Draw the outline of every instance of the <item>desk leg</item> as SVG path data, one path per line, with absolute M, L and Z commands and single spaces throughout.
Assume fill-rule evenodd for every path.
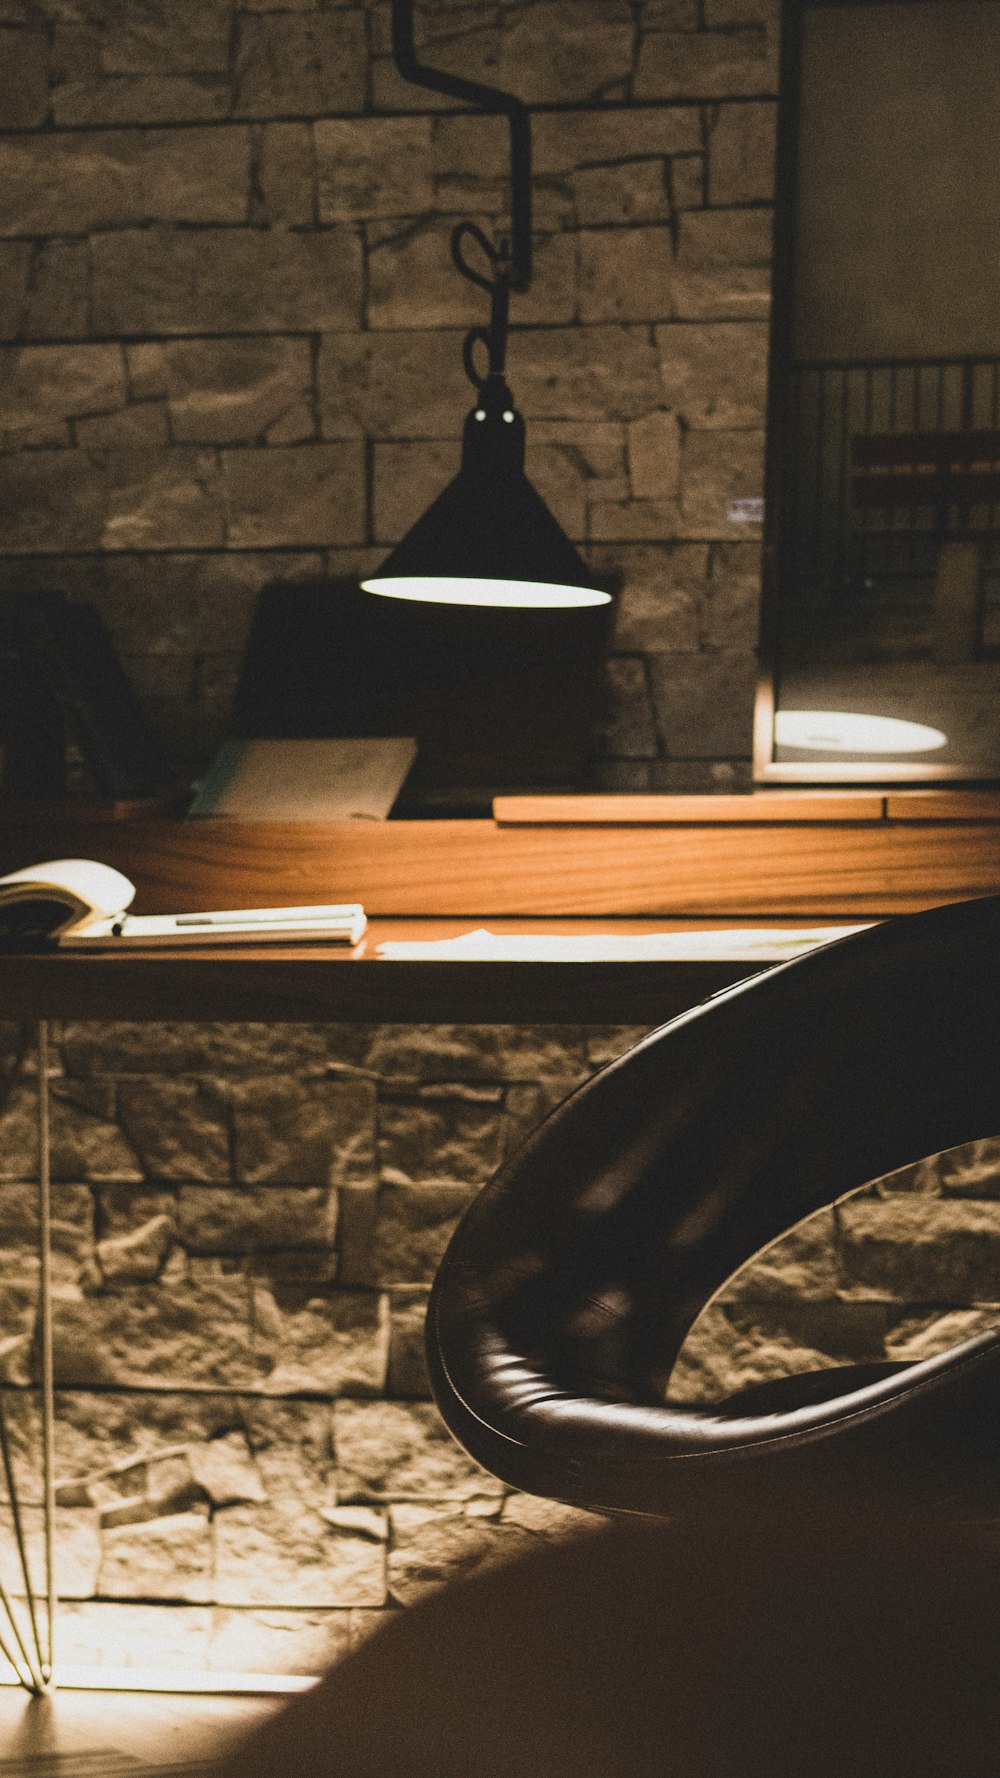
M 49 1039 L 47 1022 L 41 1022 L 37 1031 L 38 1276 L 38 1342 L 41 1370 L 41 1431 L 43 1558 L 45 1571 L 45 1637 L 40 1631 L 40 1600 L 32 1583 L 23 1518 L 15 1475 L 6 1415 L 0 1397 L 0 1453 L 30 1632 L 24 1634 L 7 1591 L 0 1583 L 0 1651 L 24 1688 L 40 1696 L 53 1684 L 53 1643 L 56 1600 L 54 1578 L 54 1386 L 51 1281 L 51 1182 L 48 1091 Z
M 41 1371 L 43 1522 L 46 1610 L 46 1651 L 44 1659 L 39 1648 L 42 1681 L 47 1685 L 53 1682 L 56 1599 L 54 1555 L 55 1496 L 54 1443 L 54 1382 L 51 1250 L 51 1181 L 48 1073 L 49 1065 L 49 1031 L 47 1021 L 40 1021 L 37 1035 L 38 1099 L 38 1249 L 39 1275 L 39 1336 Z M 38 1638 L 32 1598 L 32 1621 L 37 1646 Z

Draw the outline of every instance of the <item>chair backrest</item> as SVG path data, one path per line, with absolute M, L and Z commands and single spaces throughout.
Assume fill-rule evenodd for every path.
M 886 922 L 740 984 L 670 1023 L 593 1077 L 555 1112 L 482 1193 L 454 1235 L 432 1291 L 427 1338 L 433 1387 L 446 1422 L 475 1458 L 516 1487 L 599 1510 L 663 1514 L 730 1511 L 736 1498 L 755 1511 L 794 1501 L 848 1509 L 889 1499 L 922 1510 L 976 1510 L 1000 1491 L 1000 1328 L 810 1407 L 750 1414 L 676 1406 L 664 1398 L 665 1379 L 699 1310 L 741 1264 L 794 1223 L 843 1194 L 918 1158 L 1000 1131 L 1000 896 Z

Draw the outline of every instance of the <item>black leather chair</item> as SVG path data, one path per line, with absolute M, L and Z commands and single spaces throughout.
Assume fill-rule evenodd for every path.
M 422 1778 L 954 1778 L 993 1771 L 1000 1729 L 1000 1538 L 989 1520 L 997 1485 L 1000 1328 L 926 1363 L 861 1375 L 823 1372 L 793 1407 L 764 1394 L 703 1412 L 663 1401 L 662 1383 L 700 1306 L 745 1258 L 815 1207 L 907 1161 L 1000 1130 L 1000 898 L 903 918 L 769 972 L 676 1020 L 599 1074 L 562 1106 L 480 1197 L 456 1233 L 434 1287 L 427 1333 L 434 1386 L 447 1421 L 474 1456 L 514 1486 L 622 1517 L 456 1582 L 401 1613 L 241 1748 L 217 1778 Z
M 453 1238 L 434 1286 L 427 1327 L 431 1383 L 452 1432 L 480 1463 L 515 1487 L 606 1513 L 678 1516 L 830 1510 L 995 1515 L 1000 1494 L 1000 1326 L 924 1362 L 829 1371 L 772 1385 L 710 1409 L 671 1404 L 663 1388 L 683 1339 L 704 1304 L 751 1255 L 806 1215 L 854 1188 L 918 1158 L 1000 1131 L 1000 896 L 892 920 L 740 983 L 670 1023 L 596 1075 L 555 1112 L 475 1202 Z

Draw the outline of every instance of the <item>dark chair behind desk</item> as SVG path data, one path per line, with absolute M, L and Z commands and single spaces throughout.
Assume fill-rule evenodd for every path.
M 257 1778 L 288 1771 L 342 1778 L 862 1778 L 969 1778 L 995 1769 L 1000 1717 L 1000 1327 L 922 1364 L 804 1384 L 797 1405 L 763 1393 L 707 1410 L 671 1406 L 662 1391 L 687 1330 L 710 1295 L 753 1252 L 818 1206 L 911 1160 L 1000 1130 L 1000 900 L 989 899 L 899 920 L 770 972 L 685 1015 L 603 1071 L 564 1104 L 480 1197 L 457 1232 L 434 1287 L 427 1339 L 438 1401 L 453 1430 L 480 1461 L 515 1486 L 627 1519 L 451 1590 L 401 1616 L 255 1744 Z
M 613 606 L 559 610 L 449 606 L 373 596 L 346 579 L 269 585 L 260 594 L 232 712 L 231 733 L 240 738 L 407 735 L 418 740 L 418 760 L 404 793 L 405 813 L 488 813 L 492 796 L 506 789 L 571 789 L 582 784 L 593 726 L 600 712 L 603 661 Z

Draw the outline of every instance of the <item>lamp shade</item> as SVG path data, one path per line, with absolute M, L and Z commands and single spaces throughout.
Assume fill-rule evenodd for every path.
M 581 557 L 524 473 L 524 423 L 510 404 L 509 391 L 501 384 L 502 396 L 485 397 L 466 419 L 461 469 L 375 573 L 361 584 L 369 593 L 442 603 L 545 608 L 607 604 L 611 595 L 597 585 Z

